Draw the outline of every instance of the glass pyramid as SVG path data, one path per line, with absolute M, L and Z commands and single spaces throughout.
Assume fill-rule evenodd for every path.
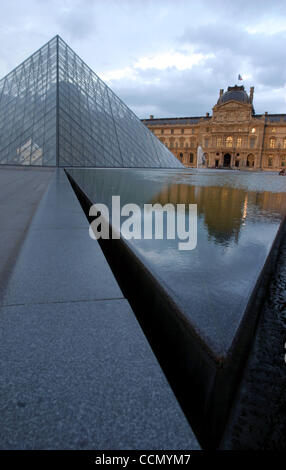
M 144 167 L 179 168 L 183 166 L 169 150 L 154 136 L 140 120 L 110 89 L 68 46 L 60 37 L 56 36 L 16 68 L 0 81 L 0 164 L 53 166 L 108 167 Z

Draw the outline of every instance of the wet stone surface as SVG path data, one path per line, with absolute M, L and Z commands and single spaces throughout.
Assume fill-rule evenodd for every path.
M 286 238 L 284 240 L 279 253 L 276 271 L 272 278 L 267 300 L 264 304 L 256 336 L 236 399 L 228 427 L 221 448 L 230 449 L 258 449 L 281 450 L 286 448 L 286 365 L 285 361 L 286 323 Z
M 178 248 L 178 237 L 173 240 L 167 239 L 165 230 L 163 240 L 132 239 L 127 241 L 131 248 L 165 288 L 202 340 L 210 349 L 216 358 L 226 358 L 237 333 L 250 297 L 270 251 L 286 209 L 285 179 L 276 175 L 252 174 L 239 172 L 172 170 L 106 170 L 100 169 L 68 171 L 92 202 L 106 204 L 111 211 L 111 196 L 120 195 L 122 205 L 128 203 L 136 203 L 141 209 L 145 203 L 154 204 L 196 204 L 198 213 L 197 226 L 198 233 L 196 249 L 181 252 Z

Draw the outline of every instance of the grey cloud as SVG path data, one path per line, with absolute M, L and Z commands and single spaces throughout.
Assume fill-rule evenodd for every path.
M 219 83 L 199 67 L 195 67 L 191 70 L 181 72 L 170 69 L 162 72 L 158 71 L 153 71 L 152 79 L 160 78 L 159 84 L 139 85 L 128 81 L 113 83 L 112 87 L 117 94 L 136 111 L 138 115 L 143 118 L 156 111 L 157 117 L 194 116 L 202 115 L 207 112 L 211 112 L 212 107 L 216 102 L 218 98 Z M 140 73 L 140 78 L 144 80 L 146 77 L 146 73 Z M 142 109 L 147 109 L 151 110 L 142 113 Z
M 222 72 L 229 78 L 231 74 L 235 76 L 242 70 L 247 69 L 253 76 L 253 83 L 258 84 L 275 87 L 283 87 L 286 82 L 286 71 L 284 65 L 286 61 L 286 50 L 283 46 L 286 40 L 286 35 L 285 31 L 270 35 L 263 33 L 250 34 L 238 25 L 234 26 L 218 23 L 193 29 L 188 29 L 184 33 L 178 40 L 178 42 L 191 44 L 197 52 L 207 53 L 212 52 L 215 54 L 215 59 L 207 61 L 207 66 L 212 67 L 214 76 L 221 76 Z
M 249 23 L 252 19 L 257 23 L 257 20 L 272 17 L 278 17 L 286 14 L 286 4 L 284 0 L 275 0 L 271 1 L 267 0 L 241 0 L 237 1 L 227 0 L 202 0 L 202 2 L 206 11 L 211 12 L 213 15 L 225 20 L 230 19 L 231 26 L 232 25 Z
M 273 90 L 282 90 L 286 81 L 286 51 L 285 47 L 286 33 L 282 32 L 271 35 L 260 33 L 250 34 L 245 30 L 270 19 L 281 22 L 286 16 L 286 2 L 278 0 L 272 1 L 241 0 L 237 2 L 229 0 L 203 0 L 197 1 L 175 0 L 95 0 L 11 0 L 2 4 L 0 23 L 0 39 L 2 46 L 0 65 L 0 76 L 5 74 L 56 34 L 60 34 L 77 53 L 100 75 L 116 69 L 125 69 L 132 66 L 139 58 L 164 53 L 171 49 L 183 53 L 185 43 L 191 44 L 197 52 L 214 55 L 191 69 L 180 71 L 174 68 L 163 70 L 137 70 L 139 81 L 125 79 L 112 81 L 110 85 L 122 99 L 142 117 L 146 117 L 150 112 L 160 116 L 204 115 L 216 103 L 219 89 L 235 83 L 238 73 L 249 72 L 254 78 L 246 86 L 255 85 L 255 108 L 257 112 L 286 112 L 284 94 Z
M 78 40 L 84 39 L 88 37 L 91 33 L 95 33 L 96 31 L 94 12 L 94 3 L 86 0 L 84 1 L 78 1 L 69 3 L 67 8 L 63 10 L 58 21 L 59 27 L 69 38 L 74 38 Z

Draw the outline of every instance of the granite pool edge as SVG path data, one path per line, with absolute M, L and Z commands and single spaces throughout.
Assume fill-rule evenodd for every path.
M 261 305 L 265 297 L 265 287 L 273 270 L 278 250 L 286 226 L 285 219 L 281 224 L 265 263 L 247 304 L 241 324 L 237 331 L 228 355 L 224 357 L 216 356 L 202 339 L 186 317 L 183 310 L 169 294 L 160 279 L 156 278 L 124 239 L 116 240 L 98 240 L 105 256 L 124 294 L 128 299 L 137 318 L 161 366 L 202 446 L 206 448 L 217 448 L 222 437 L 232 404 L 254 336 Z M 65 172 L 76 194 L 88 220 L 93 220 L 89 216 L 89 208 L 94 203 L 68 172 Z

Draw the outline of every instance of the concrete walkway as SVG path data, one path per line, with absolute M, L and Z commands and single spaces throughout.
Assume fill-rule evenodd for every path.
M 177 402 L 175 397 L 127 301 L 123 296 L 97 242 L 89 238 L 87 221 L 66 177 L 63 170 L 56 170 L 32 220 L 7 283 L 2 290 L 0 313 L 0 449 L 198 449 L 199 445 Z M 15 181 L 14 198 L 21 194 Z M 20 177 L 19 185 L 25 186 Z
M 48 185 L 53 170 L 46 168 L 40 169 L 12 167 L 0 167 L 0 298 L 1 292 L 8 279 L 17 256 L 21 244 L 25 237 L 26 231 L 32 218 L 41 197 Z

